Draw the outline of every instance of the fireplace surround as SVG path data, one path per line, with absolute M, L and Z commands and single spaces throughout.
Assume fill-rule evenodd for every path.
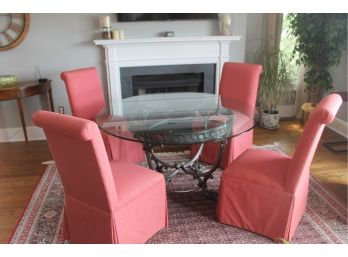
M 109 106 L 110 114 L 118 114 L 118 105 L 123 97 L 131 96 L 129 92 L 123 91 L 122 85 L 126 79 L 122 77 L 127 68 L 132 68 L 143 69 L 149 67 L 155 67 L 164 66 L 160 69 L 171 70 L 177 67 L 194 67 L 197 65 L 212 65 L 214 71 L 214 75 L 209 75 L 210 80 L 214 80 L 213 86 L 209 89 L 203 88 L 204 91 L 212 93 L 218 93 L 219 81 L 224 62 L 230 61 L 230 43 L 233 41 L 239 41 L 242 36 L 205 36 L 203 37 L 166 37 L 133 39 L 111 40 L 94 40 L 95 45 L 104 47 L 105 53 L 105 60 L 107 75 Z M 166 72 L 154 73 L 159 75 L 174 73 L 174 71 Z M 187 70 L 175 73 L 198 73 Z M 135 74 L 134 76 L 147 75 L 145 74 Z M 133 95 L 133 89 L 129 89 L 131 90 Z

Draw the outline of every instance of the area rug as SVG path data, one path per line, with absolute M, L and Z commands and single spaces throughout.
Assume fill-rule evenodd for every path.
M 169 221 L 169 226 L 163 229 L 153 236 L 147 243 L 156 244 L 162 243 L 169 244 L 173 243 L 177 244 L 182 243 L 188 244 L 201 243 L 276 243 L 273 241 L 260 235 L 240 229 L 218 223 L 215 217 L 216 202 L 208 199 L 202 195 L 202 191 L 189 191 L 196 187 L 196 182 L 184 174 L 177 174 L 167 185 Z M 62 214 L 64 191 L 55 165 L 48 165 L 12 236 L 8 243 L 64 243 L 62 236 Z M 309 194 L 306 212 L 291 243 L 309 243 L 313 244 L 336 243 L 348 243 L 347 228 L 347 204 L 339 201 L 319 183 L 311 177 L 309 188 Z M 208 187 L 212 190 L 218 191 L 221 169 L 214 174 L 214 179 L 209 181 Z M 179 156 L 168 155 L 161 157 L 173 159 L 185 158 L 184 154 Z M 278 144 L 266 147 L 276 151 L 280 151 Z

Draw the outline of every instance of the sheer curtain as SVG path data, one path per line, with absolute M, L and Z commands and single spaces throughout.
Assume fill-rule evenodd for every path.
M 296 107 L 296 118 L 300 119 L 301 117 L 301 107 L 303 104 L 303 103 L 307 102 L 307 94 L 305 91 L 305 84 L 304 80 L 305 68 L 303 64 L 301 64 L 299 68 L 298 74 L 298 78 L 296 88 L 296 99 L 295 103 Z
M 264 42 L 268 41 L 269 47 L 274 47 L 279 48 L 281 39 L 282 28 L 283 18 L 283 14 L 279 13 L 269 13 L 265 15 L 265 31 L 264 36 L 265 34 Z M 296 118 L 300 118 L 301 114 L 301 107 L 303 103 L 307 102 L 307 95 L 305 91 L 304 75 L 305 71 L 305 66 L 301 65 L 298 72 L 298 79 L 295 87 L 296 93 L 296 98 L 295 102 L 296 114 L 295 113 Z
M 282 25 L 283 15 L 279 13 L 270 13 L 268 14 L 264 14 L 266 15 L 265 20 L 266 21 L 265 28 L 265 38 L 264 42 L 268 43 L 270 48 L 279 48 L 281 36 Z

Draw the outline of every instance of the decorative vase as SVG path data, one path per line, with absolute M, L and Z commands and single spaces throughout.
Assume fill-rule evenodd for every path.
M 310 113 L 314 110 L 315 106 L 315 105 L 309 102 L 308 103 L 304 103 L 301 107 L 301 120 L 304 125 L 305 125 L 309 117 Z
M 102 38 L 105 39 L 111 39 L 112 37 L 111 27 L 110 22 L 110 16 L 101 16 L 99 22 L 100 22 L 100 26 L 102 33 Z
M 222 13 L 220 14 L 219 15 L 219 29 L 220 35 L 229 36 L 233 35 L 232 34 L 231 30 L 232 20 L 232 15 L 228 13 Z

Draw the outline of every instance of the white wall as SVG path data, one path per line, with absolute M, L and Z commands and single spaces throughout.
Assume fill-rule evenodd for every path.
M 330 72 L 333 78 L 333 84 L 336 92 L 347 92 L 348 90 L 347 75 L 347 51 L 345 51 L 342 55 L 339 66 L 331 67 Z M 347 102 L 343 102 L 343 103 L 336 117 L 346 122 L 347 122 Z
M 261 48 L 263 40 L 264 27 L 263 27 L 265 22 L 264 19 L 264 14 L 260 13 L 257 13 L 253 14 L 247 14 L 247 24 L 245 44 L 245 62 L 249 63 L 253 63 L 255 60 L 256 55 L 258 50 Z
M 15 75 L 19 81 L 24 80 L 30 80 L 39 78 L 34 65 L 39 65 L 43 77 L 52 79 L 53 95 L 55 107 L 59 105 L 63 105 L 69 110 L 66 92 L 60 77 L 60 72 L 80 67 L 97 66 L 100 70 L 103 65 L 102 60 L 102 50 L 94 46 L 92 42 L 99 30 L 98 25 L 99 14 L 33 14 L 30 16 L 31 22 L 27 36 L 21 44 L 15 48 L 7 51 L 0 52 L 0 74 L 11 74 Z M 2 101 L 0 104 L 0 128 L 11 128 L 20 126 L 19 118 L 16 101 Z M 24 99 L 26 118 L 30 127 L 31 121 L 31 114 L 37 109 L 41 108 L 38 95 Z
M 334 92 L 347 92 L 348 90 L 348 82 L 347 84 L 348 77 L 347 70 L 347 51 L 345 51 L 342 55 L 340 62 L 340 64 L 331 68 L 330 71 L 331 74 L 333 79 L 333 83 L 334 87 L 335 87 Z M 348 109 L 347 102 L 343 102 L 338 112 L 334 121 L 330 124 L 327 126 L 329 127 L 340 134 L 348 138 L 348 132 L 347 113 Z
M 105 83 L 104 53 L 103 49 L 94 45 L 92 40 L 100 38 L 99 23 L 99 17 L 106 14 L 30 14 L 31 22 L 27 36 L 23 42 L 15 48 L 7 51 L 0 52 L 0 74 L 14 74 L 19 81 L 36 79 L 40 78 L 34 66 L 39 65 L 43 77 L 52 79 L 53 94 L 55 109 L 59 106 L 64 106 L 67 113 L 71 113 L 64 85 L 60 78 L 61 71 L 96 65 Z M 111 18 L 112 29 L 123 29 L 127 38 L 156 37 L 165 31 L 174 31 L 176 36 L 206 36 L 218 34 L 218 20 L 174 21 L 152 22 L 126 22 L 117 23 L 115 14 L 109 14 Z M 0 101 L 0 130 L 4 128 L 20 128 L 20 123 L 16 101 Z M 237 50 L 231 54 L 234 61 L 244 61 L 246 25 L 246 14 L 234 14 L 232 31 L 233 35 L 242 35 L 244 40 L 232 46 Z M 42 108 L 39 95 L 24 99 L 27 126 L 32 126 L 31 115 L 36 110 Z M 45 97 L 40 98 L 45 102 Z
M 240 41 L 232 42 L 230 46 L 230 59 L 236 62 L 244 62 L 245 60 L 245 54 L 246 48 L 245 50 L 246 44 L 245 45 L 246 40 L 247 26 L 248 26 L 247 21 L 247 14 L 233 14 L 232 19 L 232 34 L 237 36 L 242 36 L 242 37 Z
M 130 38 L 135 38 L 158 37 L 163 36 L 164 32 L 169 31 L 174 31 L 176 36 L 203 36 L 218 35 L 218 24 L 217 20 L 195 20 L 189 21 L 185 20 L 175 21 L 155 21 L 133 22 L 117 22 L 116 14 L 109 14 L 111 19 L 111 23 L 112 29 L 123 29 L 125 33 L 125 37 Z

